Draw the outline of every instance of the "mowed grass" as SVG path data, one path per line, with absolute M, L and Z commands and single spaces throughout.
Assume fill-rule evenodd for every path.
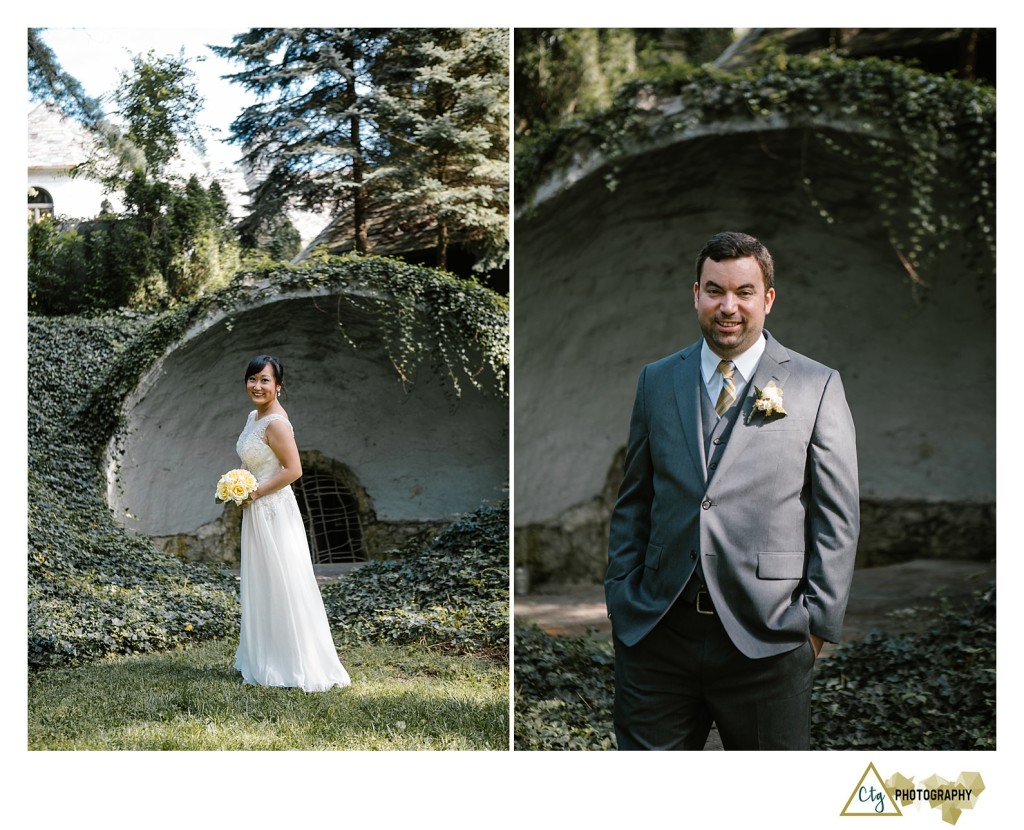
M 161 654 L 113 658 L 78 668 L 30 672 L 28 695 L 28 749 L 33 750 L 506 750 L 508 746 L 508 665 L 414 646 L 369 645 L 347 650 L 341 656 L 353 682 L 351 687 L 318 693 L 245 685 L 233 667 L 235 641 L 225 640 Z

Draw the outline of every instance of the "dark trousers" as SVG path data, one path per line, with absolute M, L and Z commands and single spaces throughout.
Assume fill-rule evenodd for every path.
M 632 648 L 615 639 L 615 679 L 614 723 L 619 750 L 702 750 L 714 721 L 726 750 L 807 750 L 809 745 L 810 705 L 815 657 L 809 640 L 791 651 L 766 658 L 747 658 L 732 644 L 717 615 L 700 615 L 693 605 L 679 599 L 650 633 Z

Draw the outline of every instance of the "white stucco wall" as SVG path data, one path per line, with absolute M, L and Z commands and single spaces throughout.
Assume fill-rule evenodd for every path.
M 501 500 L 508 477 L 508 412 L 505 400 L 486 398 L 466 387 L 455 411 L 440 384 L 424 369 L 407 394 L 381 350 L 368 342 L 373 319 L 343 311 L 347 331 L 362 347 L 354 350 L 339 330 L 337 297 L 280 299 L 220 321 L 185 338 L 142 383 L 139 394 L 128 404 L 123 455 L 115 455 L 109 474 L 109 501 L 128 527 L 153 536 L 187 533 L 217 518 L 225 508 L 213 502 L 214 485 L 222 473 L 240 464 L 233 447 L 252 407 L 244 388 L 244 374 L 249 358 L 264 352 L 280 357 L 286 370 L 284 405 L 292 421 L 300 451 L 313 450 L 348 465 L 365 489 L 381 521 L 441 520 L 475 509 L 484 499 Z
M 83 219 L 93 218 L 99 214 L 102 201 L 105 197 L 103 187 L 99 182 L 82 178 L 72 179 L 65 171 L 47 170 L 30 170 L 28 176 L 28 188 L 44 188 L 52 197 L 55 215 Z M 114 211 L 120 209 L 120 199 L 116 194 L 105 195 L 110 200 Z
M 603 169 L 549 190 L 545 198 L 517 220 L 515 236 L 515 404 L 515 526 L 551 521 L 602 492 L 615 452 L 625 444 L 636 380 L 642 366 L 693 342 L 699 335 L 692 306 L 693 262 L 706 239 L 719 230 L 741 230 L 761 238 L 775 255 L 778 298 L 766 326 L 783 344 L 841 370 L 857 426 L 862 494 L 866 498 L 992 502 L 995 498 L 995 337 L 994 276 L 978 273 L 951 250 L 930 275 L 933 287 L 924 303 L 916 303 L 909 282 L 872 211 L 868 179 L 855 165 L 802 168 L 800 137 L 781 131 L 777 134 L 719 136 L 684 142 L 639 154 L 616 169 L 617 189 L 606 188 Z M 839 221 L 829 225 L 812 205 L 800 182 L 809 171 Z

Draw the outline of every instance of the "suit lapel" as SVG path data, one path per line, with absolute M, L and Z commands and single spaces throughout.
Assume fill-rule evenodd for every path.
M 683 440 L 687 448 L 690 458 L 702 481 L 707 481 L 707 470 L 703 439 L 700 391 L 700 347 L 702 340 L 697 342 L 681 352 L 680 357 L 674 368 L 674 392 L 682 429 Z
M 735 459 L 741 456 L 749 443 L 755 438 L 758 430 L 745 423 L 754 406 L 755 394 L 755 387 L 764 389 L 770 381 L 774 380 L 777 386 L 784 389 L 790 373 L 786 367 L 789 357 L 787 350 L 768 334 L 765 350 L 740 404 L 741 408 L 737 416 L 737 421 L 733 426 L 715 475 L 724 476 Z

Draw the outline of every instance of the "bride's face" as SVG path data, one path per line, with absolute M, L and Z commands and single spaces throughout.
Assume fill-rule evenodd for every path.
M 257 404 L 269 403 L 275 399 L 280 388 L 277 383 L 272 366 L 268 363 L 255 374 L 250 376 L 246 382 L 247 393 L 253 402 Z

